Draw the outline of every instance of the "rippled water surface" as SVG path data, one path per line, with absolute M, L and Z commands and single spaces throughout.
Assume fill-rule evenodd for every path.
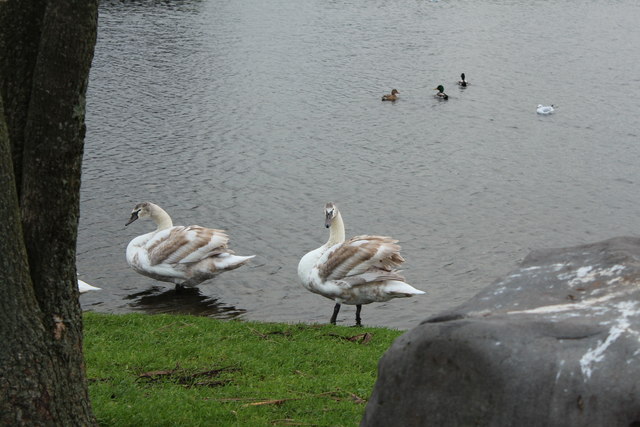
M 78 250 L 79 277 L 104 290 L 81 297 L 85 309 L 109 312 L 184 312 L 228 318 L 293 322 L 328 322 L 334 303 L 302 288 L 295 273 L 300 256 L 326 242 L 322 208 L 328 200 L 339 204 L 349 234 L 383 234 L 399 238 L 407 261 L 403 270 L 409 282 L 428 294 L 363 307 L 363 323 L 408 329 L 430 315 L 459 304 L 511 269 L 532 249 L 575 245 L 621 235 L 638 235 L 638 216 L 640 60 L 640 4 L 634 0 L 608 1 L 361 1 L 293 0 L 105 1 L 101 1 L 98 41 L 90 80 Z M 227 229 L 236 253 L 258 255 L 250 265 L 222 275 L 178 296 L 172 286 L 138 275 L 127 266 L 124 249 L 131 239 L 155 228 L 143 220 L 124 227 L 134 204 L 148 200 L 163 206 L 178 224 Z M 354 324 L 354 306 L 344 306 L 339 319 L 344 324 Z M 536 104 L 557 104 L 555 115 L 537 116 Z M 396 87 L 402 99 L 391 104 L 379 100 Z M 438 83 L 451 97 L 445 102 L 432 97 Z M 463 71 L 472 85 L 463 90 L 455 84 Z

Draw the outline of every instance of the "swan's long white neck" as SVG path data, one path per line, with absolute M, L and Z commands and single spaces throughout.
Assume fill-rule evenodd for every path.
M 343 220 L 339 211 L 332 221 L 330 225 L 330 235 L 326 245 L 328 248 L 338 243 L 341 243 L 345 241 L 345 229 Z
M 150 212 L 150 216 L 152 220 L 156 223 L 157 227 L 157 231 L 169 228 L 173 226 L 172 220 L 168 213 L 158 206 L 154 205 Z

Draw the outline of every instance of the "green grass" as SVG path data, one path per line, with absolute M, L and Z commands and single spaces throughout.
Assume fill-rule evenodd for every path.
M 402 331 L 379 328 L 353 328 L 325 325 L 255 323 L 236 321 L 222 321 L 201 317 L 139 314 L 113 315 L 85 313 L 85 357 L 93 409 L 101 426 L 259 426 L 282 425 L 353 426 L 359 424 L 376 378 L 378 360 Z

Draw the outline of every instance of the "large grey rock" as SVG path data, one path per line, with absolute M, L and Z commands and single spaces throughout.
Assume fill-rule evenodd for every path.
M 427 320 L 398 339 L 379 362 L 379 377 L 362 421 L 365 426 L 640 426 L 640 239 L 623 237 L 578 247 L 535 251 L 524 260 L 520 267 L 457 308 Z

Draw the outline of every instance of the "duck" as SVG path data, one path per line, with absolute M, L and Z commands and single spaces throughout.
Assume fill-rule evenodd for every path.
M 537 113 L 543 115 L 547 115 L 551 114 L 555 111 L 554 106 L 553 104 L 548 106 L 543 106 L 542 104 L 538 104 L 537 109 Z
M 396 89 L 392 89 L 391 94 L 386 94 L 382 96 L 382 101 L 395 101 L 400 97 L 396 96 L 399 94 L 399 91 Z
M 448 99 L 448 95 L 444 93 L 444 87 L 441 85 L 440 85 L 433 89 L 435 90 L 439 91 L 438 92 L 435 96 L 440 99 L 446 100 Z
M 77 281 L 78 285 L 79 293 L 82 294 L 92 291 L 102 290 L 101 289 L 101 288 L 93 286 L 79 279 Z
M 329 202 L 324 207 L 325 225 L 329 230 L 329 238 L 324 245 L 305 254 L 301 259 L 298 266 L 298 275 L 303 287 L 309 291 L 335 301 L 333 313 L 330 319 L 330 324 L 335 324 L 342 304 L 356 305 L 356 326 L 361 326 L 361 315 L 362 305 L 377 302 L 383 302 L 396 298 L 409 297 L 426 293 L 409 285 L 396 267 L 404 262 L 398 242 L 390 237 L 374 235 L 361 235 L 345 240 L 345 227 L 340 211 L 335 203 Z
M 243 265 L 256 256 L 237 256 L 227 246 L 229 239 L 224 230 L 207 228 L 196 225 L 186 226 L 174 226 L 170 215 L 159 206 L 149 201 L 135 204 L 126 227 L 138 219 L 150 218 L 157 225 L 156 230 L 136 237 L 129 242 L 126 251 L 126 259 L 130 267 L 138 273 L 165 282 L 175 283 L 175 290 L 179 291 L 185 287 L 194 287 L 222 272 L 235 269 Z
M 468 83 L 469 84 L 465 79 L 465 73 L 462 73 L 460 77 L 462 78 L 460 79 L 462 80 L 458 81 L 458 85 L 462 87 L 467 87 Z

